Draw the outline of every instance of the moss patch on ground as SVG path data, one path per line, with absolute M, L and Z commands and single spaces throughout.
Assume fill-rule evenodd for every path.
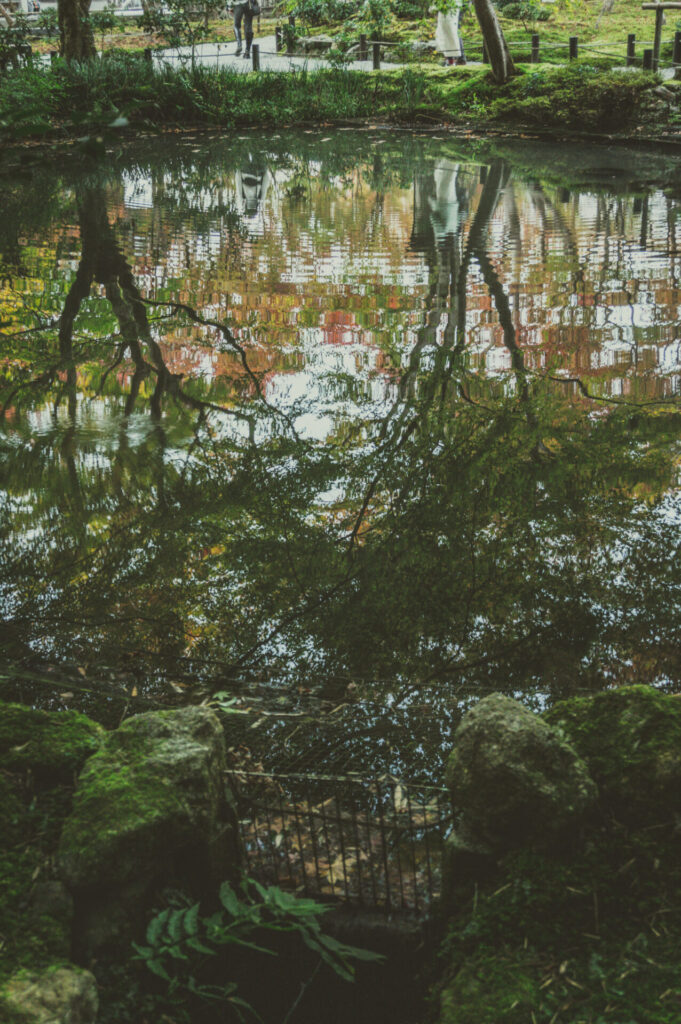
M 20 967 L 34 968 L 66 960 L 70 941 L 68 923 L 50 902 L 33 899 L 39 886 L 55 879 L 53 861 L 63 823 L 70 811 L 76 775 L 85 761 L 98 747 L 103 730 L 78 712 L 50 713 L 12 704 L 0 704 L 0 804 L 3 814 L 0 836 L 0 983 Z
M 678 1021 L 681 1010 L 681 910 L 677 901 L 681 878 L 681 839 L 670 830 L 634 836 L 612 830 L 577 859 L 564 860 L 526 852 L 507 858 L 501 875 L 467 902 L 452 923 L 446 949 L 450 977 L 441 994 L 441 1024 L 525 1024 L 529 1020 L 559 1024 L 594 1024 L 609 1021 L 625 1024 L 643 1021 L 667 1024 Z

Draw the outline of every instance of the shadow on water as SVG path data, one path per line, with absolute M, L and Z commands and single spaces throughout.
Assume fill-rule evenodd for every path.
M 74 164 L 4 178 L 7 200 L 0 232 L 0 543 L 4 694 L 56 706 L 76 704 L 109 723 L 146 706 L 201 700 L 219 690 L 235 750 L 285 770 L 364 768 L 396 773 L 439 774 L 441 753 L 466 703 L 494 689 L 536 702 L 634 680 L 678 687 L 678 471 L 679 411 L 677 171 L 660 158 L 642 183 L 625 152 L 554 150 L 550 160 L 533 145 L 490 146 L 448 139 L 342 132 L 141 144 L 99 166 Z

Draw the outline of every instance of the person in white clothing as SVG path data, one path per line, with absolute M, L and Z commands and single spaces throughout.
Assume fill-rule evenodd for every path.
M 463 0 L 449 0 L 438 12 L 436 35 L 435 41 L 437 49 L 445 56 L 445 63 L 449 65 L 466 63 L 463 46 L 459 31 L 460 20 L 464 4 Z

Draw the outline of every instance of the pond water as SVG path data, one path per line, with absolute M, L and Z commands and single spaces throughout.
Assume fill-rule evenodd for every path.
M 679 160 L 620 150 L 479 141 L 404 132 L 328 131 L 264 136 L 147 138 L 100 161 L 79 156 L 3 169 L 0 231 L 0 599 L 3 693 L 53 706 L 80 706 L 106 720 L 152 706 L 222 694 L 238 741 L 282 767 L 383 768 L 429 774 L 465 703 L 493 689 L 539 701 L 637 680 L 675 689 L 681 683 L 679 549 L 681 180 Z

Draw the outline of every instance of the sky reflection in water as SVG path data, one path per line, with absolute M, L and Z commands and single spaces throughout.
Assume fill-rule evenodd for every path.
M 2 401 L 0 540 L 6 661 L 55 699 L 49 678 L 92 682 L 105 693 L 194 697 L 201 688 L 239 689 L 253 712 L 285 698 L 288 709 L 345 704 L 333 727 L 319 720 L 288 747 L 291 766 L 337 755 L 339 767 L 362 761 L 367 742 L 380 766 L 423 770 L 460 715 L 460 704 L 490 690 L 553 697 L 636 680 L 677 688 L 681 675 L 678 651 L 679 263 L 675 170 L 660 162 L 656 180 L 639 181 L 625 151 L 538 150 L 533 144 L 498 147 L 414 136 L 338 133 L 162 144 L 118 155 L 105 167 L 66 166 L 8 182 L 6 215 L 0 228 Z M 267 722 L 264 747 L 289 725 Z

